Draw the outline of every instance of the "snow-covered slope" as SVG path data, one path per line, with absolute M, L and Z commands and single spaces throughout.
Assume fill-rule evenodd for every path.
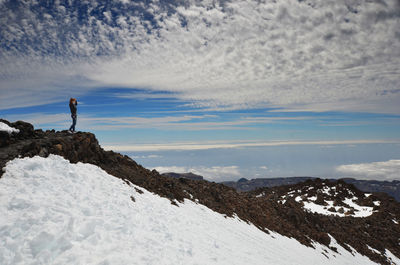
M 82 163 L 72 164 L 60 156 L 51 155 L 47 158 L 38 157 L 18 159 L 8 162 L 0 182 L 0 259 L 2 264 L 308 264 L 373 264 L 368 258 L 355 252 L 348 252 L 332 240 L 330 245 L 337 248 L 339 253 L 319 244 L 315 244 L 315 248 L 306 247 L 297 241 L 272 232 L 266 234 L 252 225 L 235 218 L 228 218 L 211 210 L 204 206 L 188 200 L 175 206 L 168 200 L 145 190 L 109 175 L 97 166 Z

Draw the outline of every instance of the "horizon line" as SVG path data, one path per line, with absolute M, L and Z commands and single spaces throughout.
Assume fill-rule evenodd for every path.
M 344 145 L 367 144 L 400 144 L 400 140 L 374 140 L 368 139 L 366 140 L 314 140 L 309 141 L 305 140 L 271 141 L 261 142 L 248 142 L 250 141 L 237 142 L 187 142 L 164 144 L 139 144 L 135 145 L 131 144 L 127 145 L 110 144 L 106 144 L 102 147 L 108 151 L 131 152 L 138 151 L 136 152 L 157 151 L 173 151 L 196 150 L 221 149 L 225 149 L 249 147 L 283 146 L 288 145 Z

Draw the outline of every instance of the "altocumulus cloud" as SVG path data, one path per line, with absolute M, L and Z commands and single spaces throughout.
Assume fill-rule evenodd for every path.
M 354 176 L 361 179 L 387 180 L 400 180 L 400 160 L 388 160 L 390 161 L 377 162 L 356 164 L 342 165 L 336 168 L 336 170 L 348 176 Z
M 330 110 L 386 112 L 399 113 L 400 85 L 400 5 L 398 0 L 374 1 L 352 0 L 257 1 L 249 0 L 215 1 L 155 1 L 55 1 L 51 3 L 40 1 L 0 1 L 0 70 L 1 108 L 35 105 L 56 101 L 69 94 L 86 93 L 99 87 L 112 86 L 173 92 L 180 99 L 192 102 L 194 107 L 213 109 L 222 109 L 265 107 L 280 107 L 293 110 L 308 110 L 323 111 Z

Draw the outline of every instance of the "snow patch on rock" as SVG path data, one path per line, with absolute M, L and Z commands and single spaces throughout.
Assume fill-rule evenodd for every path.
M 348 197 L 344 198 L 341 204 L 337 205 L 334 201 L 339 194 L 339 192 L 335 186 L 332 187 L 326 186 L 322 188 L 315 191 L 317 195 L 312 195 L 308 194 L 315 189 L 307 188 L 304 195 L 301 190 L 293 190 L 289 191 L 286 195 L 281 196 L 279 202 L 285 203 L 288 198 L 294 198 L 295 201 L 302 204 L 304 209 L 307 211 L 324 215 L 332 215 L 342 217 L 348 216 L 357 217 L 368 217 L 378 210 L 374 211 L 374 207 L 368 206 L 362 206 L 357 203 L 358 199 L 355 195 L 351 190 L 347 190 Z M 317 196 L 324 195 L 325 199 L 323 201 L 319 200 Z M 380 201 L 373 201 L 374 206 L 380 206 Z M 366 194 L 365 198 L 368 197 L 372 194 Z M 325 198 L 332 198 L 329 200 Z
M 2 122 L 0 122 L 0 131 L 4 131 L 8 133 L 9 134 L 15 133 L 19 133 L 20 131 L 21 130 L 11 127 L 8 125 Z

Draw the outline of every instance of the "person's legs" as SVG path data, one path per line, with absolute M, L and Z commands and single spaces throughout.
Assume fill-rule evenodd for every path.
M 75 131 L 75 129 L 77 118 L 76 116 L 72 116 L 72 120 L 73 122 L 69 130 L 71 131 Z
M 76 115 L 73 119 L 73 131 L 75 131 L 76 121 L 77 123 L 77 118 Z

